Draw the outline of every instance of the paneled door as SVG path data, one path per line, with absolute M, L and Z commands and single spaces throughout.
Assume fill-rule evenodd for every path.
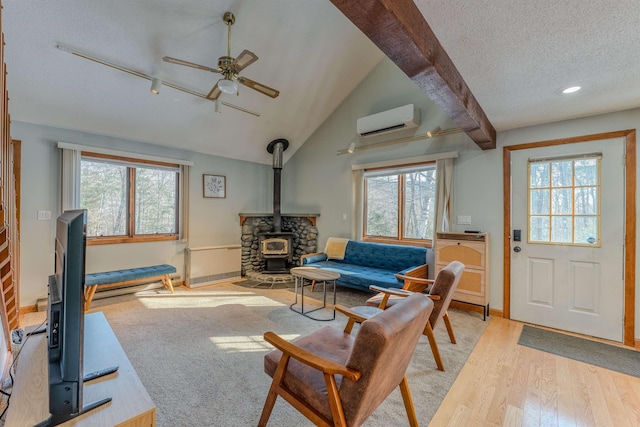
M 624 138 L 616 138 L 566 145 L 519 150 L 512 153 L 511 162 L 512 195 L 511 282 L 511 319 L 622 342 L 623 338 L 624 286 L 624 201 L 625 190 L 624 169 Z

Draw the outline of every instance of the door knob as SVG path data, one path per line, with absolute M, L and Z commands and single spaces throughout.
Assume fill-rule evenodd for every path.
M 513 249 L 515 253 L 521 252 L 521 247 L 519 246 L 515 246 Z

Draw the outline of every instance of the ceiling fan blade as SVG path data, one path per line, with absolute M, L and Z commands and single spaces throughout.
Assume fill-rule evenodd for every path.
M 222 93 L 219 87 L 217 81 L 216 83 L 209 93 L 207 94 L 206 98 L 212 100 L 217 100 L 221 94 Z
M 162 57 L 163 61 L 176 64 L 190 67 L 199 69 L 216 73 L 220 73 L 220 70 L 202 65 L 182 60 L 166 56 Z
M 279 95 L 279 91 L 247 78 L 243 77 L 238 77 L 237 80 L 239 83 L 266 95 L 270 97 L 275 98 Z
M 235 70 L 237 74 L 238 73 L 259 59 L 253 52 L 247 50 L 243 50 L 236 58 L 231 65 Z

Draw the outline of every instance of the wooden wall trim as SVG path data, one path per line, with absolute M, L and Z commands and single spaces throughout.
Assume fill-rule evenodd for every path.
M 504 220 L 503 239 L 504 265 L 503 290 L 504 294 L 503 305 L 504 317 L 510 319 L 510 277 L 511 245 L 510 241 L 511 227 L 511 152 L 519 150 L 609 139 L 614 138 L 625 138 L 625 245 L 624 260 L 625 264 L 624 287 L 624 308 L 623 343 L 628 346 L 635 346 L 635 316 L 636 258 L 636 161 L 636 129 L 629 129 L 610 132 L 513 145 L 503 147 L 503 164 Z

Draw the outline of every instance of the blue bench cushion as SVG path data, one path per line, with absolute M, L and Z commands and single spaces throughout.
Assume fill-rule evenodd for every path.
M 177 271 L 175 267 L 171 265 L 164 264 L 153 266 L 129 269 L 104 272 L 93 273 L 85 275 L 85 286 L 89 286 L 121 282 L 157 276 L 174 273 Z

